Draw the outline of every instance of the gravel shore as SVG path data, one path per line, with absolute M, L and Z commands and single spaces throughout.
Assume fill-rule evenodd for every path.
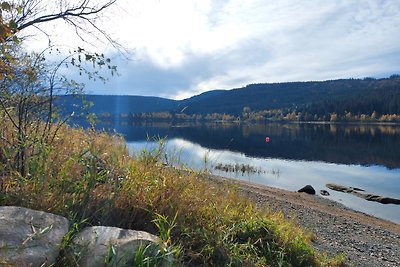
M 377 218 L 345 207 L 341 204 L 319 196 L 315 196 L 304 193 L 298 193 L 240 181 L 234 181 L 238 186 L 240 191 L 250 198 L 254 200 L 257 205 L 261 207 L 269 206 L 272 211 L 282 211 L 285 216 L 294 220 L 301 225 L 315 234 L 317 238 L 314 243 L 315 249 L 327 252 L 332 255 L 336 255 L 344 252 L 353 266 L 385 266 L 396 267 L 400 266 L 400 224 L 395 223 Z M 224 180 L 233 181 L 229 179 L 218 177 L 213 177 L 213 180 L 218 181 Z

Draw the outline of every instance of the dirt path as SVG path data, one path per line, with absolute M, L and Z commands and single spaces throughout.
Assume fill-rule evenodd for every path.
M 292 192 L 284 190 L 239 181 L 235 181 L 239 188 L 244 194 L 252 199 L 261 207 L 268 205 L 273 211 L 282 211 L 286 217 L 292 218 L 304 227 L 315 233 L 317 237 L 314 245 L 317 250 L 322 250 L 334 255 L 340 253 L 345 253 L 350 261 L 355 266 L 391 266 L 396 267 L 400 266 L 400 224 L 395 223 L 377 218 L 345 207 L 341 204 L 319 196 L 314 196 L 303 193 Z M 212 179 L 221 180 L 231 180 L 225 178 L 217 177 Z

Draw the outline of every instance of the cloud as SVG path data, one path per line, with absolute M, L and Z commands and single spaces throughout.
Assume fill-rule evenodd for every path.
M 108 77 L 109 81 L 104 84 L 99 82 L 91 83 L 87 83 L 87 88 L 89 93 L 113 94 L 130 95 L 155 95 L 163 97 L 171 97 L 171 93 L 176 92 L 185 88 L 189 88 L 198 81 L 208 77 L 212 77 L 211 70 L 206 66 L 209 64 L 201 59 L 197 58 L 181 66 L 165 68 L 149 60 L 136 60 L 130 61 L 120 60 L 116 62 L 118 68 L 119 76 L 115 77 Z
M 179 99 L 213 89 L 227 89 L 241 87 L 250 83 L 319 80 L 368 76 L 381 77 L 400 72 L 400 6 L 397 0 L 380 1 L 376 0 L 367 1 L 361 0 L 353 1 L 341 0 L 335 1 L 315 0 L 311 1 L 289 0 L 274 1 L 252 0 L 247 1 L 231 0 L 171 1 L 157 0 L 119 1 L 120 10 L 108 15 L 114 19 L 106 27 L 117 36 L 119 41 L 136 51 L 133 61 L 116 60 L 121 76 L 104 85 L 88 83 L 88 91 L 94 93 L 152 95 Z

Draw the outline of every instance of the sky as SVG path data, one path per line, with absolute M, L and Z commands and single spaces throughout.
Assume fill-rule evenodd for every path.
M 118 0 L 117 5 L 107 13 L 100 25 L 116 40 L 122 44 L 130 53 L 127 59 L 105 44 L 93 44 L 98 49 L 110 56 L 118 67 L 119 76 L 110 78 L 107 84 L 86 82 L 86 92 L 92 94 L 143 95 L 182 99 L 210 90 L 239 88 L 252 83 L 263 83 L 338 79 L 343 78 L 386 77 L 400 72 L 400 0 L 277 0 L 271 1 L 263 0 Z M 74 45 L 78 42 L 71 32 L 66 29 L 58 38 L 62 42 Z

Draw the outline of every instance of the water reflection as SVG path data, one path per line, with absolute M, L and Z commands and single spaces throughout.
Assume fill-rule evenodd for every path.
M 175 138 L 169 140 L 166 144 L 167 157 L 174 159 L 176 163 L 185 165 L 197 170 L 207 169 L 214 174 L 261 184 L 292 191 L 296 191 L 306 184 L 310 184 L 316 189 L 317 193 L 322 189 L 330 191 L 330 199 L 340 202 L 349 207 L 379 217 L 400 223 L 400 206 L 391 204 L 385 205 L 364 200 L 349 194 L 332 191 L 324 185 L 328 183 L 336 183 L 351 187 L 360 187 L 368 192 L 400 199 L 400 169 L 389 170 L 385 167 L 373 166 L 368 167 L 357 165 L 349 165 L 307 161 L 297 161 L 282 159 L 249 157 L 242 153 L 225 150 L 208 149 L 192 142 L 182 139 Z M 260 172 L 228 172 L 214 168 L 221 164 L 228 164 L 248 165 L 257 170 L 264 170 Z M 155 142 L 137 141 L 132 141 L 127 144 L 133 154 L 144 148 L 151 150 L 159 145 Z
M 393 170 L 400 167 L 400 126 L 367 125 L 297 124 L 263 124 L 241 125 L 229 123 L 201 123 L 197 122 L 174 125 L 168 123 L 160 124 L 152 123 L 136 125 L 114 125 L 117 131 L 125 135 L 127 141 L 136 141 L 143 140 L 148 136 L 158 136 L 163 137 L 168 136 L 169 139 L 178 138 L 191 141 L 209 149 L 227 149 L 245 154 L 250 157 L 275 158 L 294 160 L 321 161 L 332 163 L 366 165 L 381 165 Z M 266 137 L 270 137 L 270 142 L 265 142 Z
M 335 183 L 350 187 L 359 187 L 370 193 L 400 199 L 400 126 L 392 125 L 385 125 L 299 124 L 269 124 L 241 125 L 229 123 L 203 123 L 197 122 L 174 125 L 167 123 L 160 124 L 150 123 L 135 125 L 122 124 L 114 125 L 99 125 L 107 129 L 113 128 L 124 135 L 131 151 L 138 151 L 143 148 L 150 149 L 158 144 L 147 139 L 154 136 L 167 137 L 167 148 L 168 158 L 197 170 L 202 170 L 206 168 L 215 174 L 294 191 L 307 184 L 311 184 L 318 191 L 322 189 L 330 191 L 329 198 L 338 201 L 351 208 L 399 223 L 400 223 L 400 205 L 370 202 L 352 195 L 333 191 L 326 188 L 325 183 Z M 253 169 L 262 171 L 244 173 L 240 172 L 227 172 L 223 169 L 214 169 L 218 164 L 227 165 L 249 165 Z M 265 141 L 267 137 L 271 138 L 269 142 Z

